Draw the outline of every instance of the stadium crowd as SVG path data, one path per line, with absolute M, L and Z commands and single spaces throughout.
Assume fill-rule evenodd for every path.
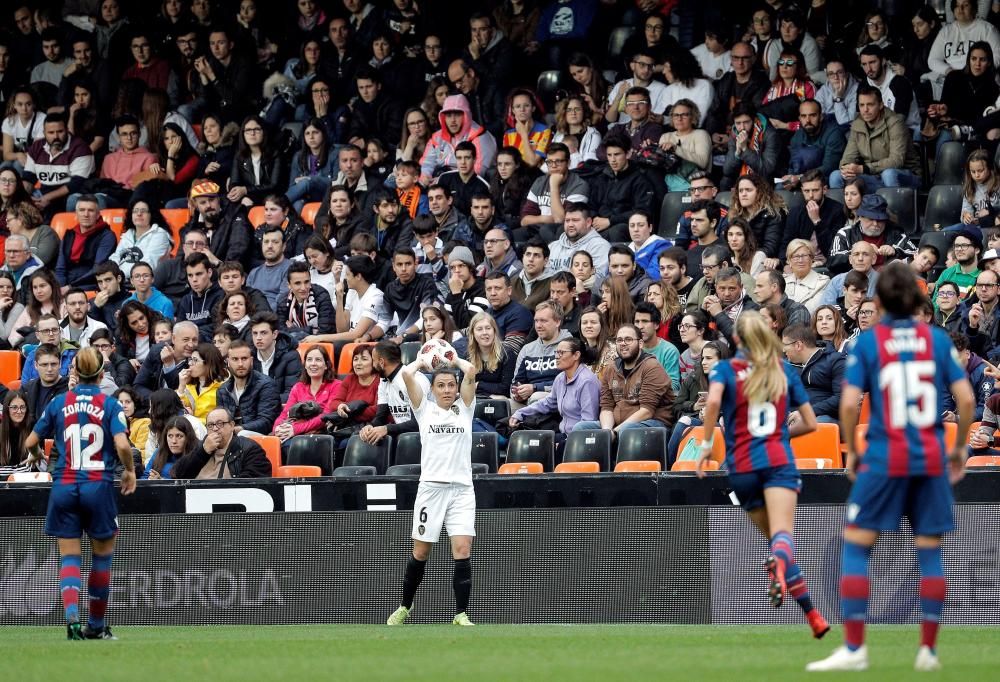
M 733 353 L 736 322 L 744 311 L 761 310 L 804 380 L 819 421 L 836 422 L 847 346 L 880 315 L 872 298 L 880 269 L 892 260 L 906 260 L 928 294 L 923 319 L 948 329 L 978 394 L 976 449 L 990 449 L 1000 407 L 992 396 L 1000 345 L 1000 183 L 996 158 L 1000 129 L 1000 2 L 761 1 L 627 0 L 486 0 L 458 5 L 430 0 L 164 1 L 147 7 L 124 0 L 8 3 L 0 43 L 3 157 L 0 176 L 0 347 L 20 352 L 20 377 L 2 387 L 0 476 L 45 465 L 23 459 L 23 441 L 49 399 L 76 386 L 71 359 L 89 345 L 106 357 L 104 391 L 121 399 L 145 478 L 219 478 L 271 475 L 271 464 L 253 437 L 274 435 L 286 446 L 305 433 L 333 433 L 342 446 L 352 434 L 369 443 L 417 429 L 399 373 L 404 360 L 427 339 L 446 339 L 476 368 L 480 398 L 509 402 L 499 421 L 477 413 L 479 430 L 552 429 L 559 444 L 574 430 L 666 428 L 670 467 L 688 429 L 701 423 L 709 370 Z M 925 226 L 920 205 L 959 182 L 950 204 Z

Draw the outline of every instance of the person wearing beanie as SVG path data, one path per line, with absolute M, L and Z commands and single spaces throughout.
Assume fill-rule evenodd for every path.
M 468 325 L 470 320 L 475 314 L 489 310 L 489 302 L 485 294 L 484 282 L 476 276 L 476 264 L 472 252 L 468 247 L 460 245 L 453 248 L 447 256 L 449 274 L 448 283 L 449 292 L 445 300 L 445 307 L 452 316 L 458 329 L 463 331 Z

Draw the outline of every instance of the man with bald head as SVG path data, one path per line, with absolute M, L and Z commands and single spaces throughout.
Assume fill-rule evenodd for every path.
M 848 258 L 851 268 L 848 272 L 839 274 L 833 278 L 822 294 L 820 305 L 837 305 L 837 299 L 843 292 L 845 277 L 852 271 L 858 272 L 868 277 L 868 284 L 867 297 L 873 298 L 875 294 L 875 289 L 878 278 L 878 272 L 873 269 L 877 256 L 877 252 L 875 246 L 869 242 L 859 241 L 852 245 Z
M 485 258 L 477 269 L 477 276 L 484 277 L 488 274 L 497 270 L 505 272 L 508 276 L 512 277 L 522 269 L 522 264 L 513 248 L 509 236 L 505 230 L 498 228 L 492 228 L 486 232 L 483 242 Z
M 474 65 L 463 59 L 456 59 L 448 66 L 447 77 L 449 82 L 455 90 L 464 95 L 468 101 L 472 119 L 480 123 L 497 139 L 501 139 L 506 127 L 505 123 L 506 109 L 504 95 L 496 83 L 482 77 L 476 70 Z
M 174 325 L 171 339 L 163 343 L 153 345 L 139 370 L 134 386 L 142 396 L 148 398 L 151 393 L 162 388 L 177 389 L 179 372 L 188 366 L 189 359 L 199 343 L 199 327 L 192 322 L 182 320 Z

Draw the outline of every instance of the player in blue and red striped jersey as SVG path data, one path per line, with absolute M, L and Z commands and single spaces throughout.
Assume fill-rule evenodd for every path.
M 872 548 L 880 532 L 897 530 L 902 515 L 909 517 L 921 572 L 920 597 L 922 611 L 921 642 L 915 662 L 916 670 L 935 670 L 941 667 L 934 648 L 946 590 L 941 554 L 941 535 L 953 529 L 951 485 L 964 475 L 965 445 L 975 406 L 974 393 L 947 332 L 914 319 L 923 296 L 909 267 L 895 262 L 881 271 L 876 292 L 883 315 L 878 324 L 858 337 L 848 359 L 840 409 L 843 433 L 853 435 L 863 392 L 870 395 L 871 413 L 867 436 L 868 446 L 863 456 L 857 455 L 852 437 L 847 439 L 847 472 L 854 482 L 848 502 L 842 555 L 841 604 L 846 643 L 827 658 L 807 665 L 809 671 L 864 670 L 868 666 L 864 629 L 869 593 L 868 564 Z M 948 453 L 944 440 L 945 399 L 949 393 L 954 397 L 959 420 L 955 447 Z
M 122 495 L 134 493 L 136 482 L 131 446 L 128 439 L 126 418 L 117 400 L 101 393 L 99 386 L 103 375 L 104 357 L 93 348 L 85 348 L 74 357 L 74 367 L 79 383 L 66 393 L 55 398 L 47 405 L 25 442 L 26 449 L 35 451 L 43 438 L 54 437 L 57 459 L 52 469 L 53 483 L 50 494 L 45 527 L 46 534 L 57 538 L 60 555 L 60 587 L 66 620 L 68 640 L 115 639 L 104 620 L 110 592 L 110 567 L 118 529 L 114 477 L 116 464 L 119 460 L 126 466 L 121 478 Z M 92 566 L 88 581 L 89 602 L 88 625 L 81 628 L 78 605 L 81 582 L 81 538 L 84 530 L 90 538 L 92 550 Z
M 747 310 L 738 318 L 737 331 L 740 354 L 734 359 L 721 361 L 712 369 L 704 418 L 704 433 L 713 434 L 721 411 L 724 418 L 726 447 L 726 464 L 733 490 L 753 522 L 770 542 L 771 555 L 766 562 L 769 575 L 769 599 L 776 608 L 781 606 L 787 593 L 792 595 L 805 614 L 814 636 L 819 639 L 830 629 L 827 621 L 812 603 L 803 574 L 795 559 L 793 534 L 795 510 L 801 482 L 790 445 L 790 438 L 816 430 L 817 421 L 798 372 L 784 361 L 780 341 L 759 313 Z M 713 449 L 710 438 L 703 443 L 697 467 L 699 478 L 705 475 L 704 464 Z M 787 421 L 791 410 L 797 410 L 802 418 L 789 428 Z

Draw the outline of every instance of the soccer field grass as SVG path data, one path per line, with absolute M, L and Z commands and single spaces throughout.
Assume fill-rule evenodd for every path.
M 812 679 L 803 671 L 806 662 L 826 656 L 841 642 L 838 626 L 820 643 L 811 638 L 806 626 L 737 627 L 715 626 L 479 626 L 469 629 L 445 625 L 389 627 L 385 626 L 150 627 L 114 628 L 119 641 L 66 642 L 64 628 L 3 627 L 5 680 L 91 679 L 135 682 L 203 680 L 207 682 L 266 680 L 462 680 L 543 680 L 547 682 L 591 680 L 721 680 L 736 682 Z M 945 669 L 929 679 L 972 681 L 1000 679 L 1000 628 L 944 627 L 938 651 Z M 882 626 L 869 628 L 870 669 L 867 673 L 815 674 L 817 679 L 928 679 L 911 669 L 917 646 L 918 626 Z

